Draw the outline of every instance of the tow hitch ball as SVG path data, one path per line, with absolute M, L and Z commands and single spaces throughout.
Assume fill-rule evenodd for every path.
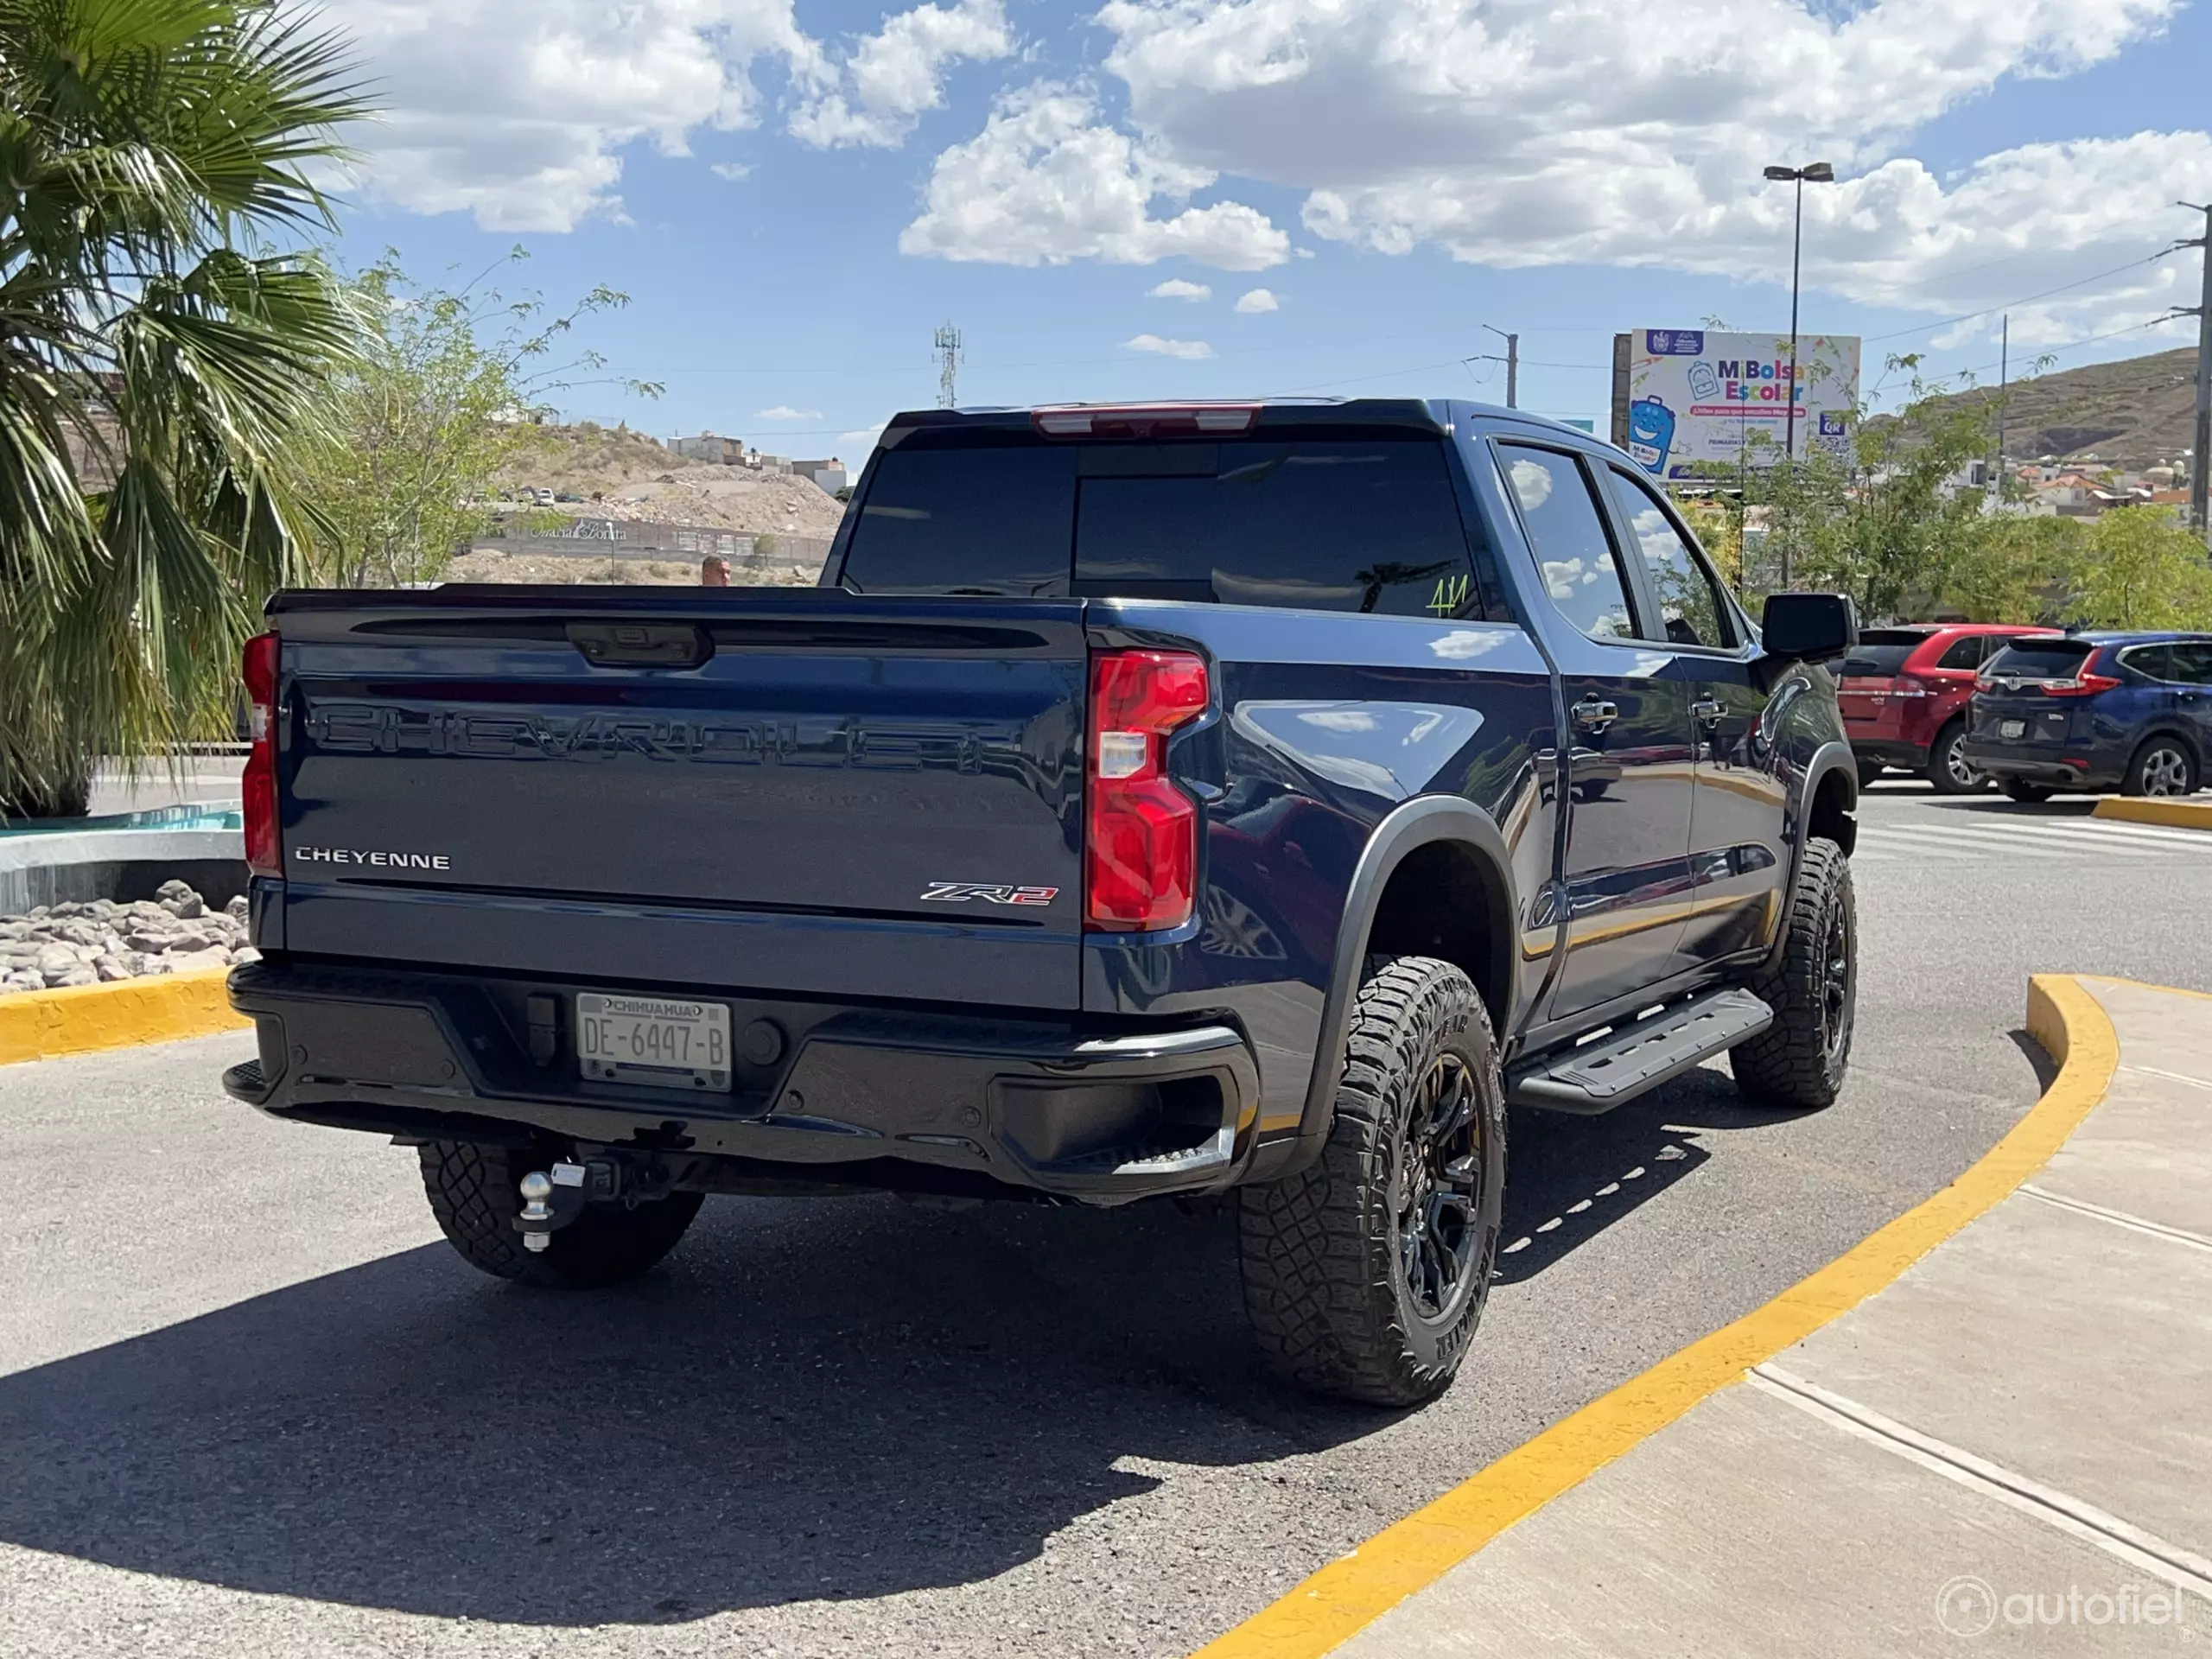
M 603 1171 L 607 1186 L 613 1185 L 612 1167 L 565 1163 L 554 1163 L 549 1171 L 532 1171 L 522 1176 L 518 1188 L 524 1205 L 512 1224 L 522 1234 L 525 1249 L 541 1253 L 549 1247 L 552 1232 L 578 1218 L 589 1200 L 594 1175 Z

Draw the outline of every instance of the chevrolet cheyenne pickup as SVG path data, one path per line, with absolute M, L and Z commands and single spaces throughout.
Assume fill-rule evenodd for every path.
M 1365 1402 L 1417 1403 L 1448 1385 L 1479 1320 L 1499 1242 L 1508 1106 L 1598 1114 L 1723 1052 L 1746 1096 L 1786 1109 L 1828 1106 L 1845 1077 L 1854 1012 L 1854 767 L 1827 669 L 1858 637 L 1847 599 L 1776 594 L 1754 627 L 1669 502 L 1623 454 L 1562 425 L 1463 402 L 1344 401 L 914 412 L 889 423 L 813 589 L 531 587 L 278 593 L 245 660 L 256 735 L 245 780 L 252 935 L 263 959 L 232 972 L 231 1000 L 257 1025 L 257 1056 L 226 1073 L 232 1095 L 282 1119 L 381 1134 L 416 1148 L 435 1217 L 469 1263 L 507 1280 L 595 1287 L 639 1274 L 677 1244 L 709 1194 L 901 1194 L 1108 1205 L 1166 1195 L 1232 1203 L 1250 1325 L 1292 1382 Z

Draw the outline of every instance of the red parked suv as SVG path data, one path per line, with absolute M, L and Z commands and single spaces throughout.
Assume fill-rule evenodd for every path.
M 1981 790 L 1988 780 L 1966 763 L 1959 748 L 1980 664 L 2016 639 L 2059 634 L 2060 629 L 1995 624 L 1931 624 L 1867 629 L 1837 669 L 1839 702 L 1848 740 L 1857 759 L 1862 785 L 1891 766 L 1923 772 L 1939 792 L 1956 794 Z

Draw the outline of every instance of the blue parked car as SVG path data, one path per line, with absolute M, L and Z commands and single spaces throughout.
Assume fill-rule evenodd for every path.
M 1961 754 L 1974 768 L 1989 773 L 2014 800 L 2036 803 L 2062 791 L 2165 797 L 2192 794 L 2199 788 L 2212 746 L 2212 635 L 2168 632 L 2099 632 L 2018 640 L 1990 659 L 1980 672 Z

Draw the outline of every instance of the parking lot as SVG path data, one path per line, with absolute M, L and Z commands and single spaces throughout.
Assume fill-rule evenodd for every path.
M 352 1135 L 270 1124 L 220 1096 L 216 1072 L 251 1049 L 244 1034 L 0 1071 L 11 1191 L 0 1234 L 0 1655 L 1181 1654 L 1387 1523 L 1683 1343 L 1755 1306 L 1945 1183 L 1986 1149 L 2039 1092 L 2038 1058 L 2018 1035 L 2024 976 L 2041 969 L 2107 972 L 2212 991 L 2212 867 L 2194 832 L 2090 821 L 2086 800 L 2023 808 L 1993 796 L 1942 800 L 1900 779 L 1865 798 L 1857 874 L 1863 956 L 1856 1060 L 1842 1103 L 1798 1119 L 1748 1111 L 1715 1066 L 1597 1120 L 1515 1114 L 1501 1278 L 1471 1363 L 1441 1402 L 1408 1415 L 1353 1410 L 1290 1395 L 1264 1378 L 1245 1345 L 1227 1218 L 1152 1206 L 1112 1213 L 1001 1206 L 948 1211 L 882 1198 L 810 1202 L 717 1198 L 670 1263 L 631 1289 L 570 1298 L 507 1288 L 472 1273 L 437 1240 L 408 1153 Z

